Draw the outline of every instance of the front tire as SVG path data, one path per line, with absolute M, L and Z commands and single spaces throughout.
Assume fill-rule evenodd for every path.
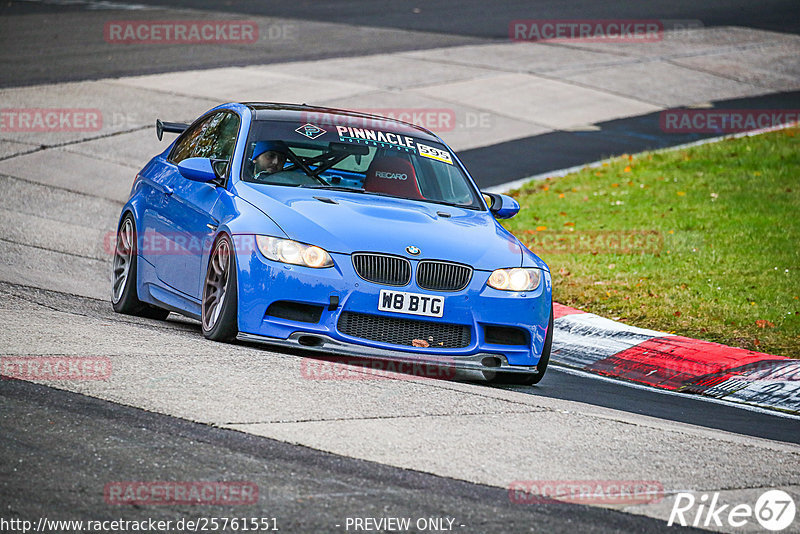
M 539 383 L 544 376 L 549 363 L 552 346 L 553 331 L 554 325 L 554 316 L 552 302 L 551 305 L 551 312 L 546 336 L 541 356 L 539 362 L 536 367 L 538 372 L 534 374 L 512 373 L 506 373 L 498 372 L 492 378 L 487 377 L 488 381 L 494 384 L 519 385 L 534 385 Z
M 222 235 L 216 242 L 209 259 L 209 263 L 203 287 L 203 294 L 201 308 L 202 329 L 205 337 L 213 341 L 228 342 L 233 341 L 238 333 L 238 315 L 237 272 L 235 258 L 231 241 L 227 235 Z
M 136 229 L 132 214 L 128 213 L 123 219 L 118 230 L 113 262 L 112 305 L 115 312 L 161 320 L 166 319 L 170 312 L 166 310 L 149 305 L 140 301 L 137 292 L 137 270 Z

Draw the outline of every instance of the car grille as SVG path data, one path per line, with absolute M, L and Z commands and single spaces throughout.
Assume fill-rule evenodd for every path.
M 346 335 L 364 339 L 398 345 L 413 346 L 425 346 L 418 343 L 423 340 L 432 348 L 462 348 L 468 346 L 471 341 L 471 330 L 469 326 L 415 320 L 381 316 L 351 312 L 343 312 L 340 316 L 338 327 L 339 331 Z
M 355 253 L 352 257 L 354 267 L 358 275 L 365 280 L 376 283 L 395 286 L 403 286 L 409 284 L 411 277 L 411 264 L 407 259 L 399 257 L 386 255 L 362 253 Z
M 470 267 L 453 263 L 437 261 L 429 261 L 425 260 L 420 262 L 417 269 L 417 284 L 422 288 L 435 291 L 458 291 L 464 289 L 468 284 L 472 275 L 472 270 Z

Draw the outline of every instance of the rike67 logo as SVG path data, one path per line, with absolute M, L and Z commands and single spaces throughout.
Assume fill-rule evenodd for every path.
M 697 498 L 691 493 L 678 493 L 668 520 L 668 526 L 679 525 L 705 528 L 722 527 L 743 527 L 755 520 L 763 528 L 769 531 L 781 531 L 792 525 L 796 514 L 796 504 L 789 494 L 781 490 L 768 490 L 759 497 L 753 506 L 743 503 L 733 505 L 720 503 L 720 493 L 716 492 L 711 495 L 704 493 Z

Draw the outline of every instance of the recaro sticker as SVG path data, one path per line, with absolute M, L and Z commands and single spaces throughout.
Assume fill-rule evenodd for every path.
M 418 143 L 417 142 L 417 148 L 420 155 L 421 156 L 447 163 L 453 166 L 453 162 L 449 152 L 444 150 Z
M 374 174 L 378 177 L 385 179 L 391 179 L 403 181 L 407 180 L 407 174 L 403 173 L 397 173 L 389 172 L 379 171 Z

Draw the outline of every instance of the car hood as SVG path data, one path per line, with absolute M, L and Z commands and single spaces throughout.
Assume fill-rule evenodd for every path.
M 522 265 L 522 250 L 516 238 L 496 222 L 490 212 L 465 209 L 451 206 L 352 192 L 263 185 L 240 182 L 236 184 L 236 194 L 260 209 L 282 229 L 289 238 L 305 243 L 317 245 L 331 252 L 348 254 L 360 251 L 380 252 L 418 259 L 441 259 L 467 264 L 476 269 L 491 270 L 502 267 L 514 267 Z M 419 248 L 422 252 L 416 256 L 409 255 L 406 248 L 411 246 Z M 437 212 L 448 213 L 451 217 L 442 217 Z

